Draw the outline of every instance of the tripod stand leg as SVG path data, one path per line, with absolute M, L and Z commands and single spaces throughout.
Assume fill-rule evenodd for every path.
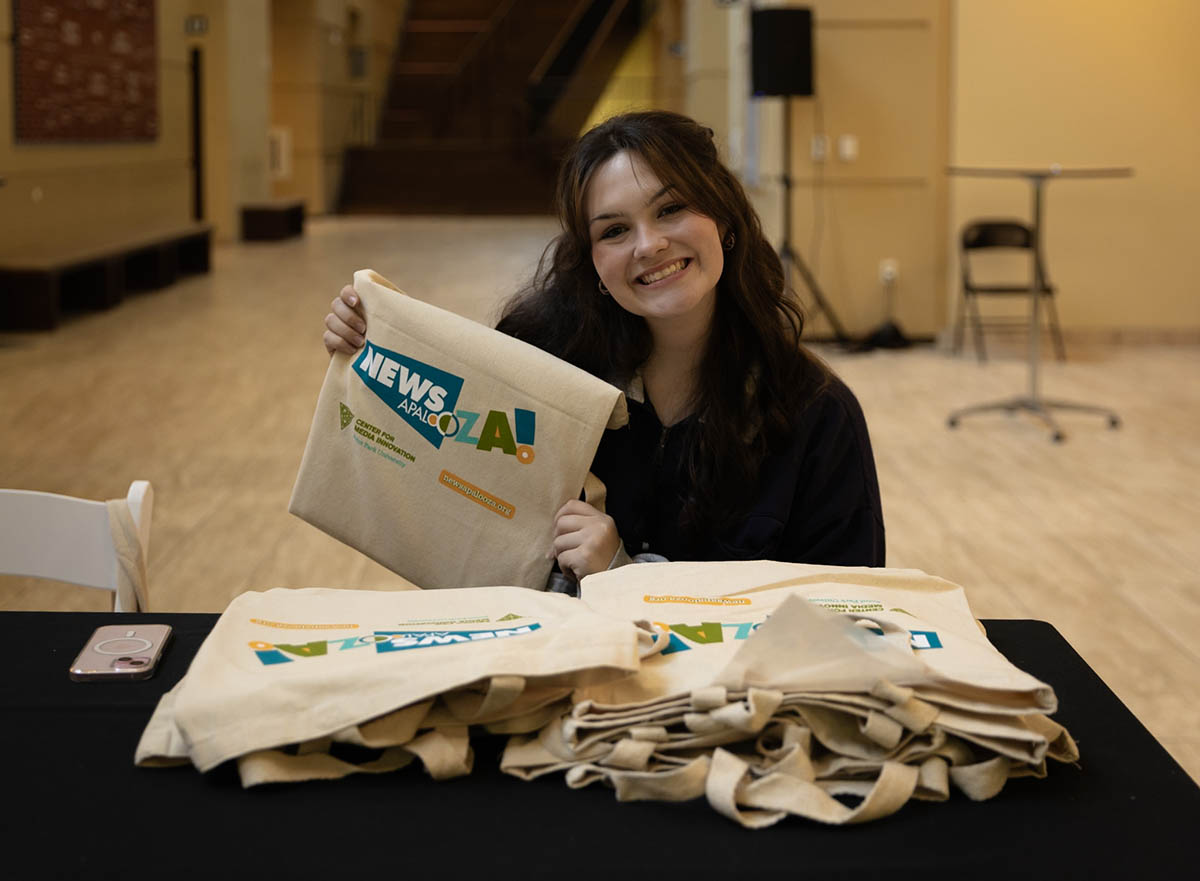
M 850 343 L 850 339 L 833 309 L 824 296 L 815 278 L 799 255 L 791 246 L 791 196 L 792 182 L 790 173 L 791 165 L 791 115 L 785 98 L 784 108 L 783 149 L 784 172 L 782 176 L 783 189 L 783 241 L 779 252 L 785 275 L 785 284 L 790 287 L 790 269 L 793 265 L 800 273 L 821 311 L 825 313 L 834 331 L 836 339 L 842 344 Z
M 1105 417 L 1110 428 L 1119 428 L 1121 424 L 1120 418 L 1116 412 L 1109 408 L 1058 400 L 1052 400 L 1042 399 L 1043 407 L 1091 414 Z
M 804 280 L 806 286 L 813 296 L 819 308 L 826 316 L 834 331 L 835 337 L 839 343 L 845 344 L 850 342 L 850 338 L 841 322 L 829 303 L 824 296 L 815 278 L 800 256 L 791 248 L 790 243 L 785 241 L 782 255 L 785 268 L 785 279 L 787 276 L 789 267 L 794 265 Z

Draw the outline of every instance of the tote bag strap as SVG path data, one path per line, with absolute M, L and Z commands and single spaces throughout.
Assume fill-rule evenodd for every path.
M 586 476 L 583 488 L 583 500 L 594 507 L 601 512 L 605 512 L 606 494 L 606 486 L 596 475 L 589 471 Z
M 239 773 L 243 787 L 247 788 L 265 783 L 296 782 L 339 779 L 355 773 L 385 773 L 400 769 L 410 764 L 415 756 L 420 759 L 428 773 L 436 780 L 444 780 L 469 774 L 473 765 L 473 752 L 470 747 L 467 726 L 456 726 L 427 731 L 402 746 L 386 749 L 375 760 L 357 764 L 336 757 L 324 750 L 303 751 L 294 755 L 275 749 L 252 752 L 237 759 Z
M 298 782 L 340 779 L 354 773 L 386 773 L 405 767 L 413 761 L 413 754 L 400 747 L 396 747 L 384 751 L 381 756 L 371 762 L 356 764 L 339 759 L 327 753 L 315 752 L 302 755 L 291 755 L 278 750 L 263 750 L 250 753 L 237 758 L 238 771 L 244 789 L 267 783 Z
M 117 583 L 113 598 L 114 611 L 148 611 L 148 599 L 146 563 L 141 540 L 127 499 L 115 499 L 105 501 L 113 544 L 117 559 Z
M 841 792 L 837 785 L 824 785 L 782 772 L 769 773 L 756 779 L 752 777 L 749 764 L 732 753 L 719 748 L 714 751 L 705 791 L 711 807 L 747 828 L 762 828 L 773 824 L 790 814 L 830 824 L 839 825 L 865 822 L 892 814 L 906 803 L 914 794 L 919 776 L 918 768 L 894 762 L 884 762 L 878 776 L 863 793 L 853 786 L 845 786 L 847 794 L 862 795 L 862 800 L 856 808 L 849 808 L 833 797 Z

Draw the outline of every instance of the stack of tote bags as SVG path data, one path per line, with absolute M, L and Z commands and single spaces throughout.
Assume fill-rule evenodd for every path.
M 225 611 L 181 682 L 163 697 L 138 746 L 136 761 L 143 766 L 190 762 L 201 772 L 236 758 L 244 786 L 394 770 L 418 758 L 438 780 L 470 773 L 469 726 L 510 737 L 500 766 L 521 779 L 563 771 L 571 788 L 604 781 L 624 800 L 683 801 L 705 796 L 715 810 L 752 829 L 795 815 L 830 823 L 862 822 L 891 814 L 911 799 L 946 800 L 953 786 L 975 800 L 993 797 L 1010 777 L 1046 774 L 1046 760 L 1074 761 L 1079 755 L 1067 731 L 1046 716 L 1057 708 L 1052 688 L 1012 666 L 986 641 L 958 586 L 913 570 L 821 567 L 760 562 L 635 564 L 584 578 L 581 599 L 513 587 L 435 591 L 276 590 L 241 595 Z
M 561 770 L 572 788 L 604 780 L 622 800 L 688 800 L 704 795 L 715 810 L 750 828 L 769 825 L 790 814 L 830 823 L 863 822 L 893 813 L 910 799 L 945 800 L 952 784 L 972 799 L 992 798 L 1010 776 L 1045 775 L 1045 760 L 1075 761 L 1079 755 L 1068 733 L 1045 715 L 1057 709 L 1053 689 L 1014 667 L 988 643 L 968 607 L 961 587 L 917 571 L 822 567 L 755 561 L 751 562 L 640 564 L 590 576 L 583 581 L 583 604 L 614 619 L 648 619 L 659 632 L 661 651 L 645 659 L 637 676 L 577 689 L 571 710 L 536 733 L 512 737 L 501 764 L 507 772 L 526 779 Z M 859 799 L 853 808 L 835 796 Z
M 137 747 L 135 762 L 150 766 L 191 763 L 201 772 L 236 758 L 243 784 L 339 778 L 351 773 L 392 771 L 419 758 L 432 776 L 442 779 L 470 773 L 472 760 L 467 727 L 475 724 L 500 734 L 535 731 L 568 710 L 572 689 L 636 672 L 640 654 L 653 647 L 654 637 L 628 621 L 602 616 L 566 595 L 509 587 L 391 592 L 315 589 L 246 592 L 233 600 L 204 642 L 182 680 L 161 699 Z

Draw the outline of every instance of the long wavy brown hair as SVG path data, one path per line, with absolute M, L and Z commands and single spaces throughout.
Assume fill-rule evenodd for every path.
M 799 342 L 805 318 L 796 300 L 785 288 L 783 269 L 738 179 L 720 160 L 711 130 L 684 116 L 662 110 L 614 116 L 585 133 L 564 158 L 557 182 L 556 205 L 562 231 L 544 251 L 533 280 L 504 306 L 497 327 L 623 388 L 651 353 L 652 339 L 645 321 L 598 292 L 585 207 L 585 193 L 595 171 L 620 151 L 638 154 L 686 208 L 712 218 L 726 237 L 733 232 L 733 248 L 725 252 L 724 269 L 718 283 L 713 323 L 701 362 L 693 408 L 696 418 L 687 421 L 686 466 L 689 490 L 680 520 L 692 532 L 717 530 L 746 511 L 764 456 L 783 447 L 798 416 L 828 378 L 828 371 Z

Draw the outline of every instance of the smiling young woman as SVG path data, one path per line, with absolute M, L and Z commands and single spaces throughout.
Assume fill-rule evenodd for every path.
M 803 315 L 785 284 L 781 265 L 736 177 L 721 163 L 710 130 L 679 114 L 657 111 L 616 116 L 589 131 L 573 146 L 560 171 L 556 202 L 562 231 L 546 248 L 534 279 L 505 306 L 497 329 L 531 343 L 627 390 L 630 425 L 606 433 L 591 469 L 607 484 L 607 515 L 582 501 L 570 501 L 557 513 L 553 552 L 562 570 L 578 578 L 646 554 L 674 560 L 767 559 L 835 565 L 884 565 L 884 529 L 876 473 L 865 421 L 853 393 L 800 343 Z M 361 344 L 363 324 L 346 287 L 326 318 L 325 347 L 348 352 Z

